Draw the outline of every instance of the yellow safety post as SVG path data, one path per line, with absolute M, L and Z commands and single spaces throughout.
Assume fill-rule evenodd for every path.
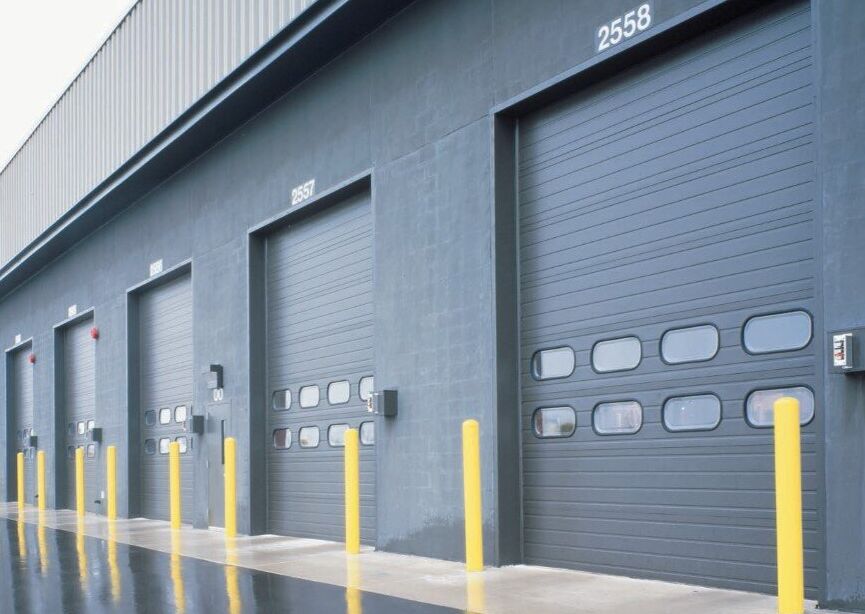
M 236 505 L 236 440 L 232 437 L 227 437 L 224 441 L 225 475 L 224 480 L 224 512 L 225 534 L 226 538 L 234 538 L 237 534 Z
M 476 420 L 465 420 L 462 425 L 463 453 L 464 508 L 466 565 L 467 571 L 482 571 L 484 566 L 483 559 L 482 515 L 479 424 Z
M 76 510 L 78 518 L 85 516 L 85 485 L 84 462 L 84 448 L 78 447 L 75 452 L 75 467 L 76 489 Z
M 37 451 L 37 505 L 39 510 L 46 510 L 46 486 L 45 463 L 45 451 Z
M 106 487 L 107 509 L 107 518 L 111 521 L 116 520 L 117 514 L 116 485 L 116 446 L 107 446 L 107 463 L 106 473 L 107 481 Z
M 19 511 L 23 511 L 25 504 L 25 487 L 24 454 L 21 452 L 17 452 L 17 500 Z
M 360 498 L 359 475 L 359 439 L 357 429 L 346 429 L 344 436 L 345 527 L 346 553 L 351 554 L 358 554 L 360 550 Z
M 170 499 L 170 525 L 172 529 L 179 529 L 181 526 L 181 493 L 180 458 L 179 443 L 175 441 L 170 443 L 169 450 L 169 477 Z
M 777 550 L 778 614 L 804 614 L 804 584 L 801 471 L 800 428 L 800 412 L 798 399 L 784 397 L 774 402 L 774 426 Z

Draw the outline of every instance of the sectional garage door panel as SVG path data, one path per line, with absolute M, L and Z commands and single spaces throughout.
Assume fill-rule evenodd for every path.
M 35 477 L 36 455 L 36 449 L 29 446 L 29 436 L 33 431 L 34 417 L 33 365 L 28 361 L 31 350 L 29 346 L 16 352 L 12 356 L 13 365 L 12 398 L 16 446 L 16 452 L 24 452 L 25 480 L 25 501 L 31 504 L 35 503 L 36 487 Z
M 169 519 L 169 475 L 167 445 L 174 441 L 181 441 L 186 447 L 187 452 L 181 455 L 181 492 L 183 521 L 191 521 L 193 505 L 193 479 L 192 440 L 185 430 L 184 417 L 192 414 L 193 378 L 193 318 L 191 276 L 186 275 L 144 292 L 139 299 L 140 363 L 141 493 L 141 511 L 146 518 Z
M 268 429 L 264 439 L 268 449 L 268 530 L 275 533 L 341 540 L 344 535 L 343 447 L 329 445 L 328 428 L 346 425 L 355 428 L 371 420 L 360 394 L 360 380 L 373 376 L 372 229 L 369 196 L 361 194 L 278 231 L 267 239 L 267 350 L 269 393 L 289 390 L 292 405 L 286 410 L 268 409 Z M 361 445 L 361 511 L 362 541 L 375 543 L 375 458 L 373 445 Z M 290 447 L 278 449 L 274 446 L 273 433 L 284 428 L 290 432 Z M 300 447 L 301 428 L 306 435 L 318 429 L 320 441 L 317 447 Z M 316 386 L 320 400 L 315 407 L 301 407 L 301 388 L 314 397 Z M 336 388 L 348 389 L 348 400 L 344 403 Z M 328 384 L 334 384 L 333 395 L 329 399 Z
M 818 393 L 816 342 L 794 351 L 751 355 L 742 348 L 742 325 L 754 315 L 800 310 L 817 314 L 814 138 L 810 19 L 806 4 L 784 4 L 750 16 L 519 120 L 520 276 L 525 555 L 527 562 L 770 592 L 775 584 L 773 442 L 771 428 L 754 428 L 745 421 L 745 399 L 756 389 L 804 386 Z M 822 408 L 816 407 L 817 417 L 802 429 L 807 592 L 815 595 L 819 584 L 819 446 L 817 434 Z M 710 394 L 720 399 L 721 420 L 714 430 L 670 432 L 661 421 L 665 400 Z M 708 324 L 718 330 L 718 353 L 703 361 L 668 365 L 659 353 L 665 331 Z M 592 348 L 598 341 L 637 336 L 641 355 L 636 369 L 604 374 L 592 368 Z M 642 406 L 642 423 L 633 434 L 603 435 L 593 430 L 593 411 L 601 403 L 632 401 Z M 569 346 L 575 352 L 574 372 L 559 379 L 535 379 L 530 359 L 539 349 Z M 532 416 L 542 407 L 573 407 L 577 426 L 572 436 L 543 439 L 534 434 Z
M 62 360 L 65 439 L 65 504 L 68 509 L 75 509 L 75 448 L 82 447 L 85 451 L 85 468 L 86 506 L 89 511 L 100 511 L 100 506 L 94 503 L 100 490 L 98 467 L 100 458 L 99 445 L 90 443 L 88 432 L 95 415 L 95 343 L 90 334 L 93 320 L 88 319 L 72 325 L 63 332 L 63 355 Z

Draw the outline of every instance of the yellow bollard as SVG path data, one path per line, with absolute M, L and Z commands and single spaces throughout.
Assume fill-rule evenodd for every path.
M 106 476 L 107 482 L 106 487 L 107 509 L 107 516 L 108 520 L 116 520 L 117 514 L 116 485 L 116 446 L 107 446 L 107 461 Z
M 467 571 L 482 571 L 484 566 L 483 558 L 482 511 L 480 460 L 480 450 L 479 423 L 475 420 L 465 420 L 462 425 L 463 447 L 463 462 L 465 539 L 466 543 L 466 565 Z
M 45 463 L 45 451 L 37 451 L 37 501 L 38 509 L 44 511 L 46 508 L 46 486 Z
M 179 443 L 175 441 L 170 443 L 169 450 L 169 476 L 170 498 L 170 525 L 172 529 L 179 529 L 181 526 L 181 491 L 180 460 Z
M 358 554 L 360 550 L 360 497 L 359 474 L 359 439 L 357 429 L 346 429 L 344 436 L 344 475 L 345 507 L 345 545 L 347 554 Z
M 784 397 L 774 402 L 775 471 L 778 595 L 778 614 L 804 614 L 803 529 L 802 522 L 801 450 L 800 441 L 800 412 L 798 399 Z
M 17 452 L 17 500 L 19 511 L 23 511 L 25 504 L 25 485 L 24 454 L 21 452 Z
M 85 485 L 84 462 L 84 448 L 78 447 L 75 452 L 75 467 L 76 489 L 76 510 L 78 518 L 85 516 Z
M 224 480 L 224 514 L 225 534 L 226 538 L 234 538 L 237 534 L 236 507 L 236 440 L 232 437 L 227 437 L 224 441 L 225 475 Z

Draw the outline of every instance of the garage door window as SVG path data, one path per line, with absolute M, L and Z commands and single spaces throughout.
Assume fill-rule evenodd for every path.
M 703 394 L 690 396 L 674 397 L 667 400 L 663 407 L 663 421 L 665 428 L 673 432 L 711 430 L 720 425 L 721 417 L 721 402 L 717 396 L 710 394 Z
M 67 428 L 67 434 L 71 436 L 75 436 L 75 424 L 73 423 L 68 423 Z
M 797 350 L 805 347 L 810 342 L 812 334 L 812 323 L 810 314 L 800 310 L 753 317 L 746 322 L 743 333 L 743 340 L 746 350 L 753 354 Z
M 287 428 L 281 428 L 273 430 L 273 446 L 277 449 L 289 449 L 292 442 L 291 430 Z
M 174 415 L 174 421 L 177 423 L 182 423 L 186 422 L 188 415 L 188 409 L 186 405 L 180 405 L 175 408 Z
M 371 398 L 374 388 L 374 380 L 373 376 L 367 376 L 360 379 L 359 384 L 359 396 L 363 401 L 367 401 Z
M 371 421 L 361 423 L 360 428 L 360 442 L 364 445 L 374 445 L 375 441 L 375 423 Z
M 89 444 L 87 447 L 86 454 L 88 458 L 94 458 L 95 456 L 95 444 Z
M 809 388 L 802 386 L 757 390 L 749 394 L 746 401 L 746 419 L 751 426 L 760 428 L 771 427 L 774 423 L 774 402 L 783 397 L 792 397 L 798 399 L 800 406 L 800 424 L 805 425 L 813 419 L 815 412 L 814 394 Z
M 154 455 L 156 451 L 156 441 L 153 439 L 146 439 L 144 443 L 144 448 L 145 454 L 150 455 Z
M 299 432 L 299 443 L 302 448 L 313 448 L 318 447 L 320 440 L 320 435 L 319 428 L 315 426 L 308 426 L 306 427 L 302 427 Z
M 288 388 L 283 390 L 277 390 L 273 392 L 272 399 L 272 408 L 277 411 L 288 410 L 291 406 L 292 399 L 291 392 Z
M 160 454 L 168 454 L 169 450 L 170 442 L 170 438 L 161 438 L 159 441 L 159 450 Z
M 573 373 L 575 366 L 575 356 L 573 350 L 567 346 L 540 350 L 535 353 L 532 358 L 532 376 L 538 380 L 543 380 L 561 378 L 565 378 L 569 376 Z
M 94 430 L 95 426 L 95 420 L 91 420 L 93 419 L 87 421 L 87 426 L 86 424 L 87 432 L 91 432 Z
M 84 435 L 86 432 L 86 426 L 84 421 L 79 421 L 77 427 L 77 431 L 79 435 Z
M 341 381 L 331 382 L 328 386 L 327 390 L 328 398 L 328 402 L 332 405 L 346 404 L 350 398 L 350 383 L 347 379 Z
M 712 325 L 701 325 L 692 327 L 675 329 L 665 332 L 661 341 L 661 357 L 666 363 L 675 364 L 711 360 L 716 354 L 719 347 L 719 334 L 717 328 Z
M 539 408 L 534 412 L 532 422 L 535 436 L 541 438 L 556 438 L 569 437 L 575 432 L 576 424 L 576 415 L 574 409 L 568 406 L 554 407 Z
M 317 385 L 307 386 L 301 388 L 299 392 L 299 400 L 301 408 L 309 408 L 318 406 L 320 399 L 320 391 Z
M 172 410 L 169 408 L 162 408 L 159 412 L 159 421 L 161 425 L 170 424 L 172 416 Z
M 179 436 L 175 440 L 178 444 L 180 454 L 187 454 L 187 443 L 188 445 L 187 437 L 183 436 Z
M 328 442 L 331 447 L 345 447 L 345 434 L 348 428 L 348 424 L 335 424 L 328 427 Z
M 75 453 L 75 448 L 72 446 L 67 446 L 66 451 L 66 457 L 69 459 L 74 459 Z
M 144 419 L 145 425 L 150 426 L 154 426 L 156 423 L 156 414 L 155 410 L 147 410 L 144 415 Z
M 592 363 L 594 370 L 600 373 L 635 369 L 641 361 L 641 341 L 636 337 L 630 336 L 621 338 L 602 341 L 595 344 L 592 350 Z
M 636 433 L 642 426 L 642 407 L 637 401 L 622 401 L 620 402 L 608 402 L 597 405 L 593 413 L 593 427 L 596 433 L 603 435 L 619 435 Z

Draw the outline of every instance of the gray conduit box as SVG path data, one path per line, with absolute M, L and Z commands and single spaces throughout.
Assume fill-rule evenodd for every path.
M 89 430 L 89 441 L 96 443 L 101 443 L 103 439 L 103 429 L 100 427 L 95 427 Z
M 397 391 L 392 389 L 373 392 L 371 397 L 372 413 L 386 417 L 395 417 L 397 414 Z
M 829 356 L 828 365 L 830 373 L 858 374 L 865 372 L 865 328 L 852 328 L 831 332 L 828 336 Z

